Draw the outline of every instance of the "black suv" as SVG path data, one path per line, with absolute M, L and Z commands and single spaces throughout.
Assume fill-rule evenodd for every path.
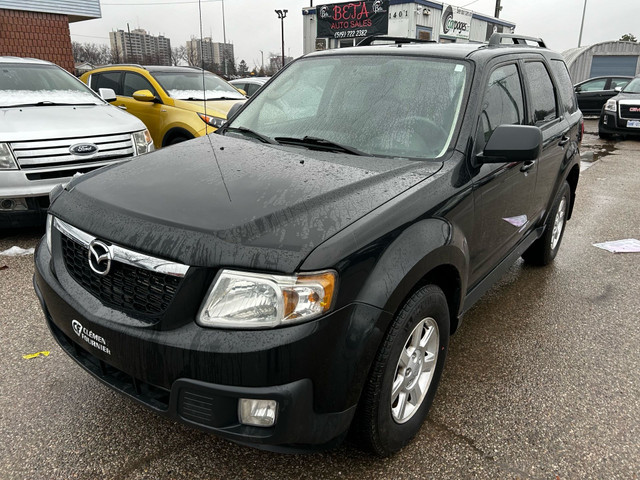
M 219 133 L 161 150 L 128 163 L 89 173 L 53 191 L 47 234 L 37 249 L 35 284 L 51 332 L 63 349 L 96 378 L 158 412 L 237 442 L 275 450 L 299 449 L 337 444 L 350 431 L 378 455 L 387 455 L 403 447 L 418 431 L 435 396 L 447 352 L 448 341 L 465 313 L 518 257 L 543 266 L 554 259 L 574 203 L 579 174 L 579 146 L 582 119 L 562 56 L 547 50 L 539 38 L 532 47 L 522 38 L 498 34 L 487 44 L 420 44 L 408 40 L 314 53 L 292 62 L 237 112 Z
M 614 134 L 618 134 L 624 137 L 629 136 L 640 136 L 640 77 L 637 77 L 632 80 L 614 97 L 609 99 L 603 107 L 601 113 L 599 121 L 599 137 L 605 139 L 611 138 Z

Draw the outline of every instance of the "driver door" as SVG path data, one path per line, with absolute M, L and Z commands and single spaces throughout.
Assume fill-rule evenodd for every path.
M 141 120 L 149 130 L 157 149 L 162 145 L 162 128 L 167 120 L 166 118 L 168 114 L 167 109 L 162 103 L 146 102 L 138 101 L 133 98 L 133 92 L 140 90 L 149 90 L 159 100 L 159 96 L 156 90 L 146 78 L 136 72 L 126 71 L 124 73 L 122 96 L 119 95 L 115 104 Z

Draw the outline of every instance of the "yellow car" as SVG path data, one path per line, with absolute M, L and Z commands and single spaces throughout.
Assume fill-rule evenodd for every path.
M 177 143 L 215 131 L 225 122 L 228 112 L 234 104 L 246 101 L 244 94 L 215 74 L 192 67 L 116 65 L 95 69 L 82 75 L 80 79 L 96 92 L 102 89 L 112 89 L 117 97 L 112 103 L 140 119 L 147 127 L 157 148 Z

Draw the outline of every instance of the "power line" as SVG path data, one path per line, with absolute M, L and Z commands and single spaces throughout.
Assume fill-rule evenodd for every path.
M 71 36 L 75 36 L 91 38 L 104 39 L 109 39 L 109 37 L 96 36 L 88 35 L 84 35 L 72 33 L 71 32 Z
M 136 6 L 159 5 L 172 5 L 195 4 L 199 4 L 198 0 L 190 0 L 186 1 L 173 1 L 159 2 L 137 3 L 101 3 L 102 6 Z M 203 0 L 202 4 L 205 3 L 220 2 L 222 0 Z

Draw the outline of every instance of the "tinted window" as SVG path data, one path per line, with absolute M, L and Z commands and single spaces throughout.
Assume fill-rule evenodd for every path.
M 508 124 L 512 125 L 523 124 L 524 114 L 524 103 L 519 74 L 516 66 L 512 64 L 497 68 L 492 73 L 485 91 L 481 121 L 482 131 L 486 142 L 497 126 L 504 124 Z
M 260 85 L 254 84 L 246 84 L 245 88 L 244 89 L 246 92 L 248 96 L 250 96 L 254 94 L 260 87 Z
M 122 95 L 122 90 L 120 87 L 120 82 L 121 72 L 103 72 L 103 73 L 92 74 L 92 87 L 95 91 L 99 91 L 100 88 L 109 88 L 114 90 L 117 95 Z
M 526 79 L 531 97 L 531 104 L 533 108 L 535 125 L 542 125 L 557 118 L 556 101 L 555 91 L 548 72 L 545 66 L 542 62 L 529 62 L 525 64 Z
M 572 113 L 577 110 L 575 95 L 570 76 L 566 66 L 564 62 L 560 60 L 552 60 L 551 63 L 560 91 L 560 95 L 565 111 Z
M 125 75 L 124 82 L 123 95 L 128 97 L 132 97 L 134 92 L 140 90 L 150 90 L 155 96 L 156 93 L 150 82 L 140 75 L 136 73 L 126 72 Z
M 580 87 L 580 91 L 599 91 L 604 90 L 606 82 L 606 79 L 598 79 L 596 80 L 590 81 L 583 83 Z

